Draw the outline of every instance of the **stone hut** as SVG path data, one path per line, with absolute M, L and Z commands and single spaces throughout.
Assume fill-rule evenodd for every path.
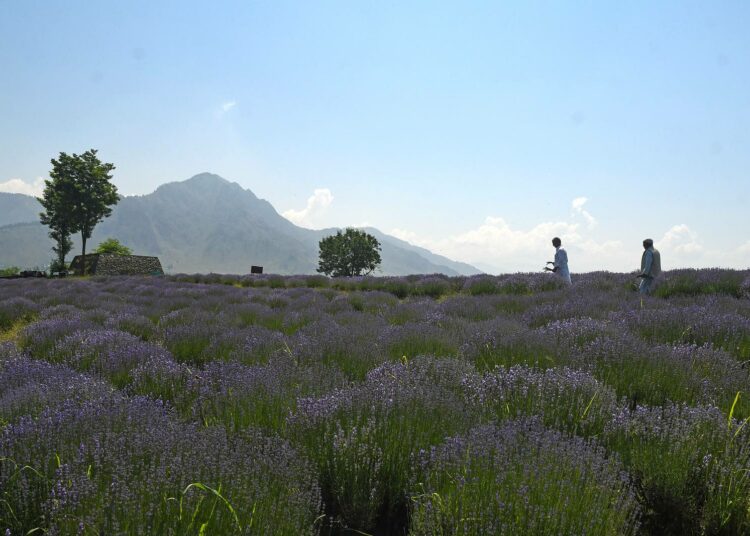
M 86 254 L 86 270 L 89 275 L 163 275 L 164 273 L 158 257 L 130 255 L 102 254 Z M 70 270 L 77 275 L 82 275 L 82 255 L 75 256 L 70 266 Z

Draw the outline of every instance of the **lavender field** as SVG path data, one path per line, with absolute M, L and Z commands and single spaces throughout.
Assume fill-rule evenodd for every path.
M 435 276 L 333 280 L 317 276 L 122 278 L 0 281 L 0 528 L 6 535 L 207 535 L 402 534 L 425 535 L 682 535 L 750 533 L 750 307 L 750 271 L 686 270 L 665 273 L 652 296 L 640 297 L 629 274 L 595 273 L 575 277 L 573 288 L 562 288 L 554 277 L 541 274 L 455 278 Z

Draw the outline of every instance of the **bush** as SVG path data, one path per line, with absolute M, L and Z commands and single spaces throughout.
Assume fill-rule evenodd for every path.
M 9 266 L 11 267 L 0 268 L 0 276 L 10 276 L 19 274 L 21 270 L 18 267 L 14 266 Z
M 371 371 L 364 384 L 335 392 L 321 398 L 300 400 L 297 410 L 290 420 L 293 434 L 317 466 L 325 504 L 335 524 L 356 531 L 400 534 L 404 529 L 410 483 L 421 474 L 413 462 L 414 454 L 442 441 L 447 431 L 462 432 L 472 425 L 472 419 L 461 400 L 460 381 L 470 370 L 456 361 L 421 358 L 407 364 L 385 364 Z
M 626 467 L 637 485 L 645 513 L 644 528 L 648 534 L 681 535 L 699 534 L 703 519 L 704 505 L 709 493 L 709 476 L 711 461 L 723 464 L 720 460 L 727 444 L 726 419 L 716 408 L 681 405 L 669 405 L 663 408 L 638 407 L 632 412 L 624 412 L 614 418 L 605 435 L 604 441 L 610 449 L 620 454 Z M 742 500 L 747 501 L 747 493 Z
M 99 244 L 94 251 L 95 254 L 103 254 L 126 255 L 132 255 L 132 250 L 126 246 L 120 243 L 118 239 L 112 238 L 108 238 Z
M 426 467 L 425 481 L 414 490 L 410 534 L 422 536 L 446 535 L 477 536 L 491 534 L 546 535 L 571 534 L 608 534 L 631 535 L 636 533 L 639 509 L 634 490 L 617 459 L 610 456 L 598 445 L 548 430 L 535 421 L 521 420 L 498 425 L 481 426 L 470 431 L 466 436 L 450 438 L 442 445 L 421 456 L 420 464 Z
M 708 294 L 726 294 L 737 298 L 742 297 L 742 285 L 747 272 L 731 270 L 708 269 L 708 270 L 683 269 L 668 272 L 659 279 L 659 284 L 655 289 L 653 295 L 658 297 L 667 298 L 682 296 L 696 296 Z

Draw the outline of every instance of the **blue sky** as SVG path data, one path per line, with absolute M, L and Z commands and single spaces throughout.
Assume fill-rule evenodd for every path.
M 454 258 L 497 271 L 537 270 L 552 256 L 551 236 L 561 235 L 574 272 L 598 269 L 630 270 L 639 262 L 642 238 L 653 237 L 667 266 L 749 266 L 750 255 L 750 5 L 746 2 L 213 2 L 0 1 L 0 190 L 33 192 L 58 153 L 98 148 L 103 159 L 116 164 L 115 181 L 123 194 L 146 194 L 162 184 L 209 170 L 250 189 L 295 222 L 312 228 L 368 224 Z

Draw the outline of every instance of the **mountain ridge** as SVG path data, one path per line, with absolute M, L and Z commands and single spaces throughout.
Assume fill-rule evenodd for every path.
M 0 227 L 3 226 L 18 223 L 25 223 L 39 220 L 39 214 L 43 208 L 36 198 L 25 194 L 11 193 L 0 192 Z
M 280 215 L 268 201 L 259 198 L 250 190 L 215 174 L 204 172 L 185 180 L 163 183 L 150 194 L 123 197 L 113 209 L 112 215 L 97 226 L 88 242 L 93 247 L 107 237 L 115 237 L 138 254 L 159 256 L 167 272 L 194 272 L 247 273 L 251 264 L 263 265 L 266 272 L 286 274 L 316 273 L 319 240 L 337 229 L 313 230 L 299 227 Z M 447 275 L 469 275 L 482 272 L 469 264 L 456 262 L 390 236 L 374 228 L 367 228 L 381 243 L 382 275 L 405 275 L 411 273 L 443 273 Z M 0 264 L 27 267 L 46 265 L 52 257 L 52 242 L 47 235 L 47 228 L 38 223 L 38 213 L 42 210 L 35 198 L 22 195 L 36 204 L 33 220 L 12 222 L 0 227 Z M 31 218 L 32 204 L 23 199 L 24 208 L 13 213 L 15 218 Z M 72 255 L 80 251 L 79 238 L 75 235 Z M 0 206 L 10 203 L 4 196 L 14 195 L 0 193 Z

